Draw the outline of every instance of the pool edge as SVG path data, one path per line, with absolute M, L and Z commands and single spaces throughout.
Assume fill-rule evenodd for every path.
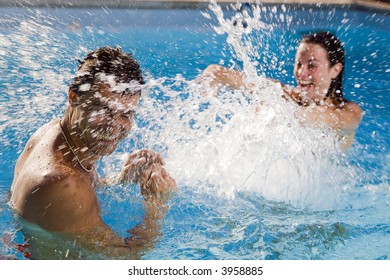
M 69 0 L 65 2 L 60 0 L 37 0 L 33 1 L 19 0 L 0 0 L 0 7 L 24 7 L 28 8 L 33 7 L 39 8 L 46 7 L 77 8 L 98 8 L 102 7 L 111 8 L 123 8 L 146 9 L 202 9 L 207 8 L 209 4 L 209 0 Z M 260 2 L 264 5 L 288 5 L 309 6 L 319 8 L 326 6 L 350 6 L 356 9 L 373 10 L 386 13 L 390 11 L 390 1 L 388 0 L 381 1 L 361 0 L 328 0 L 324 1 L 318 0 L 263 0 Z M 245 3 L 250 2 L 255 2 L 257 1 L 239 0 L 218 0 L 217 2 L 222 6 L 227 6 L 233 3 L 241 2 Z

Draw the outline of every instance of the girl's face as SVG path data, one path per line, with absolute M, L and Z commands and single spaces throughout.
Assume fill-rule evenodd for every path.
M 298 88 L 303 96 L 305 96 L 317 102 L 324 100 L 331 84 L 332 79 L 335 79 L 342 70 L 342 66 L 341 62 L 331 66 L 328 58 L 327 52 L 321 45 L 310 43 L 301 43 L 298 48 L 296 55 L 294 69 L 294 74 L 298 83 Z

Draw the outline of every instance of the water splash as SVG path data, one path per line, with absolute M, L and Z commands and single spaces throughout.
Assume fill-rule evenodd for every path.
M 56 19 L 47 17 L 38 12 L 25 14 L 23 18 L 9 18 L 11 26 L 8 31 L 0 35 L 1 40 L 0 51 L 0 60 L 5 70 L 2 79 L 0 107 L 2 114 L 0 118 L 0 132 L 9 135 L 6 141 L 25 138 L 26 133 L 31 133 L 37 128 L 30 123 L 38 121 L 42 124 L 48 121 L 63 105 L 66 100 L 66 84 L 71 75 L 70 70 L 64 63 L 65 52 L 63 48 L 63 43 L 70 39 L 65 35 L 58 34 L 52 26 Z M 60 60 L 64 67 L 60 69 L 52 66 Z M 3 145 L 10 145 L 15 143 L 4 142 Z
M 253 47 L 249 34 L 253 31 L 266 32 L 267 25 L 261 22 L 259 8 L 255 8 L 252 17 L 245 16 L 246 28 L 237 23 L 237 19 L 225 19 L 220 7 L 212 2 L 211 8 L 219 22 L 215 29 L 218 34 L 227 34 L 227 41 L 235 58 L 242 62 L 246 80 L 256 85 L 255 93 L 251 94 L 237 90 L 224 89 L 216 97 L 206 93 L 214 91 L 206 83 L 200 84 L 185 79 L 179 75 L 173 79 L 154 79 L 150 77 L 144 96 L 139 116 L 144 122 L 134 131 L 136 135 L 141 135 L 142 141 L 159 150 L 167 156 L 168 168 L 179 182 L 208 191 L 233 196 L 236 191 L 252 192 L 263 195 L 267 199 L 286 202 L 298 207 L 330 208 L 345 207 L 345 192 L 354 186 L 355 170 L 338 150 L 334 132 L 301 124 L 296 117 L 296 107 L 280 98 L 281 88 L 257 74 L 255 61 L 261 56 L 261 44 Z
M 304 126 L 295 118 L 295 107 L 280 98 L 280 88 L 263 78 L 268 69 L 276 69 L 288 62 L 278 60 L 278 54 L 269 43 L 269 37 L 280 33 L 269 34 L 274 26 L 263 23 L 261 17 L 278 18 L 293 29 L 304 23 L 305 19 L 292 22 L 288 15 L 278 14 L 275 9 L 252 6 L 250 11 L 239 14 L 239 6 L 235 7 L 236 16 L 232 19 L 213 2 L 207 17 L 217 19 L 213 29 L 217 38 L 226 36 L 227 48 L 221 47 L 221 62 L 244 71 L 246 81 L 256 84 L 256 95 L 224 88 L 216 97 L 209 94 L 213 89 L 206 84 L 198 84 L 179 75 L 173 78 L 148 76 L 137 118 L 138 123 L 127 140 L 112 157 L 105 158 L 101 172 L 113 177 L 119 173 L 126 158 L 125 152 L 144 147 L 153 148 L 163 153 L 169 170 L 180 184 L 180 191 L 173 203 L 176 216 L 167 226 L 168 248 L 162 246 L 165 256 L 172 256 L 177 249 L 179 258 L 184 258 L 177 247 L 177 240 L 187 240 L 190 235 L 200 243 L 189 241 L 189 248 L 207 248 L 210 242 L 221 244 L 231 239 L 241 241 L 253 235 L 259 242 L 255 250 L 246 246 L 253 259 L 264 258 L 264 245 L 291 257 L 290 251 L 314 248 L 309 238 L 322 226 L 331 230 L 339 228 L 338 221 L 348 221 L 348 233 L 355 234 L 352 242 L 356 242 L 356 251 L 361 250 L 360 244 L 366 244 L 364 237 L 374 230 L 385 237 L 389 228 L 377 226 L 389 221 L 389 156 L 377 157 L 387 152 L 386 145 L 373 151 L 372 145 L 361 148 L 358 143 L 350 152 L 356 156 L 350 164 L 350 156 L 338 152 L 333 133 L 323 129 Z M 0 99 L 0 132 L 4 139 L 0 145 L 13 146 L 12 154 L 20 153 L 29 135 L 55 115 L 59 117 L 66 104 L 67 83 L 75 67 L 74 54 L 81 56 L 108 41 L 110 45 L 119 40 L 103 40 L 91 43 L 98 35 L 78 36 L 86 30 L 74 17 L 71 33 L 57 32 L 55 22 L 62 22 L 55 18 L 45 16 L 34 10 L 30 16 L 10 18 L 6 24 L 18 26 L 0 34 L 0 66 L 10 71 L 4 73 Z M 116 212 L 127 213 L 134 224 L 143 216 L 142 208 L 134 215 L 134 202 L 140 203 L 141 197 L 136 195 L 133 190 L 114 188 L 102 190 L 107 201 L 103 200 L 103 215 L 115 216 L 110 218 L 118 232 L 125 232 L 123 217 L 117 216 Z M 159 73 L 165 73 L 173 67 L 165 59 L 166 48 L 150 68 L 161 68 Z M 367 88 L 368 78 L 351 78 L 361 87 L 355 87 L 357 96 Z M 190 52 L 180 59 L 185 60 L 192 56 L 198 58 L 206 52 L 212 57 L 217 51 L 210 52 L 206 46 L 194 55 Z M 234 258 L 235 251 L 221 251 L 221 245 L 213 257 Z M 7 189 L 12 179 L 12 171 L 2 173 L 2 186 Z M 356 256 L 356 252 L 346 253 L 345 247 L 340 247 L 341 259 Z M 86 28 L 88 34 L 96 33 L 109 37 L 89 24 Z M 14 158 L 2 156 L 3 166 L 13 165 Z M 386 119 L 382 123 L 373 117 L 365 122 L 368 127 L 377 122 L 385 127 Z M 145 44 L 138 49 L 154 50 L 159 43 Z M 343 209 L 340 211 L 307 211 L 300 208 L 327 209 Z M 112 211 L 112 207 L 120 202 L 124 202 L 123 210 Z M 345 20 L 337 29 L 348 30 L 349 22 Z M 328 13 L 328 21 L 334 20 L 335 9 Z M 377 130 L 374 126 L 371 140 L 385 136 L 374 135 Z M 249 232 L 242 237 L 235 233 L 242 229 Z M 221 232 L 226 235 L 224 241 L 215 239 Z M 199 227 L 209 239 L 199 238 Z M 383 99 L 370 105 L 374 111 Z M 317 243 L 323 244 L 323 236 L 318 234 Z M 227 214 L 234 203 L 238 210 Z M 302 246 L 302 236 L 307 236 L 306 245 Z M 341 234 L 341 244 L 348 238 Z M 201 210 L 191 213 L 190 207 Z M 320 253 L 324 254 L 324 248 L 318 246 Z M 7 217 L 12 221 L 12 214 L 7 212 Z M 0 148 L 0 155 L 8 152 Z M 282 34 L 277 40 L 286 40 Z M 2 228 L 15 228 L 7 224 Z M 280 51 L 286 51 L 287 43 Z M 370 167 L 362 166 L 369 161 Z M 291 205 L 299 208 L 296 212 Z M 354 225 L 363 225 L 354 229 Z M 378 159 L 385 159 L 378 164 Z
M 345 192 L 354 186 L 356 170 L 348 162 L 344 155 L 338 153 L 333 133 L 325 130 L 302 125 L 295 116 L 296 108 L 279 97 L 282 89 L 262 76 L 264 49 L 268 48 L 265 38 L 274 27 L 262 21 L 262 8 L 253 4 L 249 10 L 240 11 L 240 3 L 235 6 L 237 13 L 233 18 L 226 17 L 221 7 L 212 0 L 208 17 L 216 17 L 217 23 L 213 28 L 216 34 L 225 35 L 233 66 L 242 69 L 246 82 L 257 85 L 252 95 L 238 90 L 234 91 L 225 88 L 216 97 L 206 93 L 213 91 L 206 83 L 198 84 L 179 75 L 172 79 L 149 76 L 138 115 L 139 122 L 127 144 L 130 149 L 146 145 L 163 153 L 167 158 L 168 167 L 176 179 L 183 184 L 233 197 L 236 191 L 254 192 L 272 200 L 287 202 L 299 207 L 332 208 L 345 206 Z M 45 116 L 44 122 L 64 107 L 67 89 L 66 84 L 71 75 L 71 67 L 51 67 L 52 62 L 65 59 L 61 49 L 64 41 L 69 40 L 68 35 L 56 35 L 54 24 L 56 19 L 44 17 L 38 13 L 19 22 L 20 28 L 13 36 L 6 36 L 0 54 L 5 58 L 13 48 L 19 53 L 20 61 L 9 66 L 6 59 L 0 61 L 10 68 L 10 82 L 5 84 L 8 101 L 0 103 L 4 107 L 0 131 L 14 129 L 16 137 L 27 132 L 19 127 L 25 127 L 29 131 L 34 128 L 29 125 L 32 119 L 39 119 Z M 13 87 L 14 71 L 19 71 L 31 79 L 30 86 L 36 86 L 36 90 Z M 87 50 L 78 44 L 74 52 L 79 53 Z M 17 109 L 20 118 L 10 121 Z M 21 101 L 17 107 L 12 107 L 7 104 L 18 104 L 17 99 Z M 41 42 L 38 48 L 34 47 L 36 41 Z M 113 170 L 106 170 L 111 175 Z

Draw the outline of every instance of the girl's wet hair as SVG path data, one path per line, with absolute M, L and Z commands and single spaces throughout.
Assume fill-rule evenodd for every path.
M 141 85 L 145 83 L 137 60 L 132 57 L 131 54 L 127 54 L 118 47 L 113 48 L 106 46 L 89 53 L 81 63 L 78 69 L 76 77 L 72 81 L 70 85 L 70 90 L 77 94 L 84 94 L 88 92 L 88 90 L 81 90 L 80 86 L 89 85 L 92 89 L 99 82 L 98 77 L 99 74 L 103 74 L 115 77 L 115 83 L 128 83 L 136 81 Z M 135 94 L 133 91 L 128 94 Z
M 319 45 L 323 47 L 327 52 L 328 59 L 331 67 L 338 63 L 341 63 L 343 67 L 341 71 L 337 77 L 331 81 L 331 84 L 326 97 L 331 97 L 332 101 L 338 105 L 345 101 L 343 95 L 342 86 L 345 61 L 345 52 L 341 42 L 336 36 L 329 32 L 318 32 L 305 36 L 301 41 L 301 43 L 310 43 Z

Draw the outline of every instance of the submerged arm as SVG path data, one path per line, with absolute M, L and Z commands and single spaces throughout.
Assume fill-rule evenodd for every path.
M 159 154 L 150 150 L 143 149 L 130 155 L 119 177 L 114 183 L 138 183 L 141 189 L 141 193 L 144 197 L 144 206 L 145 214 L 141 223 L 128 231 L 131 235 L 123 239 L 114 232 L 102 221 L 98 227 L 82 236 L 82 242 L 89 244 L 88 249 L 95 252 L 101 251 L 101 246 L 93 246 L 93 244 L 100 243 L 104 248 L 104 255 L 117 259 L 137 259 L 141 257 L 144 252 L 152 248 L 156 240 L 160 235 L 160 228 L 168 207 L 166 203 L 171 194 L 176 188 L 176 182 L 168 173 L 163 166 L 164 162 Z M 109 184 L 111 179 L 108 179 Z
M 160 200 L 156 198 L 155 200 L 144 200 L 144 206 L 145 214 L 141 223 L 140 223 L 128 231 L 131 235 L 123 239 L 101 220 L 99 224 L 90 231 L 74 236 L 65 235 L 65 237 L 75 240 L 74 243 L 80 244 L 83 248 L 92 253 L 101 255 L 105 258 L 116 259 L 140 259 L 145 252 L 152 249 L 157 238 L 161 235 L 160 228 L 167 209 L 167 206 Z

